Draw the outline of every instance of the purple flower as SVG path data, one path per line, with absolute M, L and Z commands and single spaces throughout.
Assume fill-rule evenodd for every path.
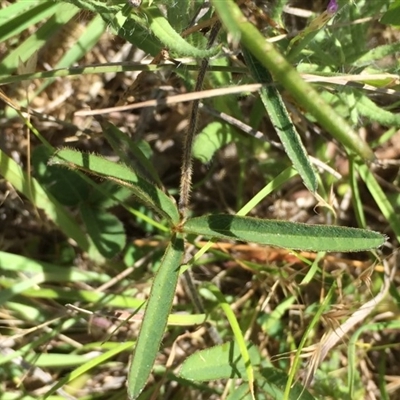
M 128 2 L 132 7 L 136 8 L 140 6 L 142 1 L 143 0 L 128 0 Z
M 337 11 L 339 6 L 336 0 L 330 0 L 328 5 L 327 8 L 327 12 L 330 14 L 335 14 Z

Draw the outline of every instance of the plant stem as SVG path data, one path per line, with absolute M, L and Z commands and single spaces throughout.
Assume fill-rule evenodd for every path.
M 183 149 L 183 157 L 181 171 L 180 190 L 179 211 L 183 220 L 186 216 L 189 204 L 192 179 L 192 149 L 195 136 L 197 132 L 198 114 L 200 100 L 193 100 L 191 110 L 188 130 L 184 138 Z M 206 72 L 209 65 L 209 58 L 203 58 L 201 64 L 194 91 L 199 91 L 202 89 Z M 209 49 L 213 44 L 217 36 L 221 26 L 220 22 L 218 21 L 212 27 L 207 45 Z

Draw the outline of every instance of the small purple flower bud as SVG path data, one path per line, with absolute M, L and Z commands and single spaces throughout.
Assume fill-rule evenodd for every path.
M 335 14 L 337 11 L 339 6 L 336 0 L 330 0 L 328 5 L 327 8 L 327 12 L 330 14 Z
M 142 1 L 143 0 L 128 0 L 128 2 L 132 7 L 136 8 L 140 6 Z

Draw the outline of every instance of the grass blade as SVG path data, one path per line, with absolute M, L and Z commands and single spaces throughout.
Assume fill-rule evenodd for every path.
M 99 282 L 103 283 L 107 282 L 111 279 L 109 275 L 92 271 L 83 271 L 76 267 L 61 266 L 36 260 L 26 257 L 2 251 L 0 251 L 0 260 L 1 270 L 6 271 L 12 271 L 20 273 L 41 274 L 44 276 L 43 281 L 68 282 L 68 281 L 91 282 Z
M 63 12 L 55 12 L 51 18 L 46 22 L 32 35 L 31 35 L 15 49 L 2 59 L 1 63 L 2 69 L 7 71 L 8 75 L 16 70 L 20 59 L 24 62 L 32 56 L 35 52 L 40 50 L 45 44 L 49 37 L 53 36 L 69 21 L 79 12 L 78 8 L 71 5 L 64 5 L 62 11 Z
M 396 236 L 399 241 L 400 238 L 400 220 L 397 213 L 396 213 L 386 195 L 383 191 L 372 172 L 369 169 L 367 165 L 363 164 L 357 164 L 357 170 L 368 189 L 381 211 L 383 215 L 389 223 Z
M 7 21 L 6 23 L 0 25 L 0 42 L 3 42 L 10 38 L 19 34 L 26 29 L 41 21 L 54 13 L 58 5 L 56 3 L 39 1 L 36 5 L 31 2 L 18 2 L 0 10 L 0 20 Z
M 211 292 L 217 299 L 220 306 L 224 312 L 228 320 L 231 327 L 237 343 L 243 363 L 245 364 L 245 375 L 248 381 L 249 389 L 253 399 L 255 399 L 254 394 L 254 370 L 251 361 L 248 349 L 241 329 L 237 319 L 229 304 L 224 296 L 216 286 L 212 284 L 208 284 L 208 288 Z
M 120 344 L 97 357 L 88 361 L 84 364 L 75 369 L 55 384 L 45 395 L 45 400 L 49 396 L 54 393 L 60 388 L 65 385 L 89 371 L 97 367 L 106 361 L 124 351 L 129 350 L 133 346 L 133 342 L 129 342 Z
M 382 332 L 388 330 L 398 331 L 400 328 L 400 321 L 387 321 L 385 322 L 380 322 L 363 325 L 356 330 L 352 336 L 348 344 L 348 350 L 349 374 L 348 378 L 349 382 L 349 394 L 353 399 L 354 393 L 354 386 L 356 367 L 357 363 L 356 346 L 359 341 L 359 337 L 364 333 L 368 331 L 375 332 Z M 385 351 L 383 348 L 381 351 Z

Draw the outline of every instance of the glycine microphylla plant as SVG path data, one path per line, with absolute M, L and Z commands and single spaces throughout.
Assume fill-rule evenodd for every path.
M 1 284 L 4 293 L 0 298 L 12 350 L 3 357 L 3 365 L 20 357 L 24 360 L 4 370 L 4 388 L 11 388 L 16 397 L 66 398 L 77 395 L 90 399 L 127 398 L 294 399 L 367 398 L 364 372 L 355 359 L 367 357 L 367 350 L 355 346 L 371 332 L 379 332 L 386 341 L 385 327 L 369 316 L 380 312 L 377 306 L 386 295 L 396 304 L 399 300 L 390 290 L 393 278 L 379 256 L 387 239 L 400 239 L 400 221 L 394 210 L 399 201 L 397 176 L 382 184 L 383 174 L 376 178 L 376 158 L 392 147 L 400 121 L 392 106 L 399 79 L 395 68 L 377 71 L 381 58 L 398 54 L 398 43 L 368 48 L 390 34 L 376 39 L 364 20 L 391 24 L 397 17 L 389 0 L 353 3 L 343 0 L 330 0 L 321 5 L 283 0 L 260 2 L 225 0 L 30 0 L 17 0 L 0 7 L 0 45 L 6 54 L 0 62 L 0 96 L 7 108 L 0 112 L 0 124 L 6 135 L 0 151 L 0 171 L 8 191 L 1 203 L 10 208 L 0 218 L 20 213 L 4 236 L 5 249 L 0 252 Z M 385 379 L 395 372 L 363 362 L 383 398 L 388 398 Z M 398 330 L 398 322 L 390 320 L 387 326 Z M 333 370 L 338 384 L 324 385 L 332 380 Z M 350 342 L 345 350 L 336 344 Z M 26 375 L 25 363 L 34 376 Z

